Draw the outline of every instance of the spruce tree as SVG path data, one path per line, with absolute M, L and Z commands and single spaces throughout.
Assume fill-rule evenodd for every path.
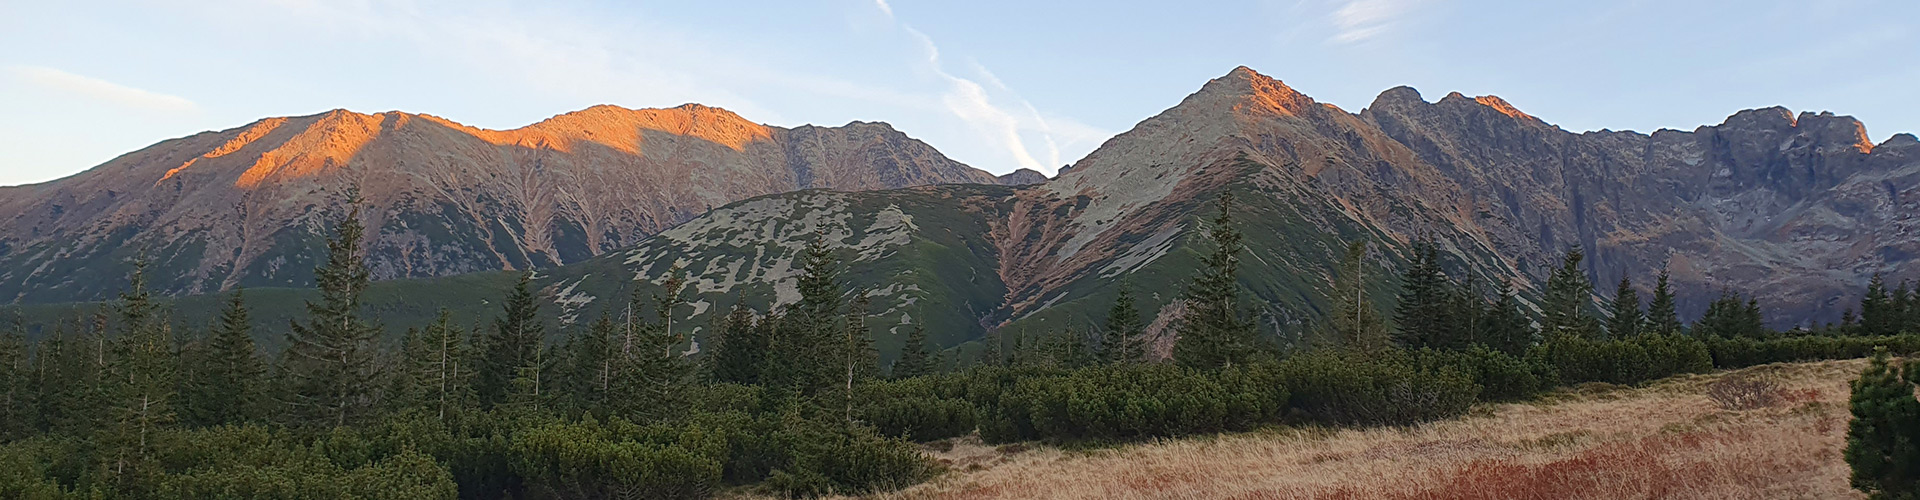
M 678 340 L 667 330 L 668 318 L 661 314 L 669 312 L 668 308 L 657 308 L 654 322 L 628 318 L 621 330 L 622 344 L 614 359 L 611 385 L 607 396 L 609 412 L 641 419 L 663 418 L 672 415 L 681 406 L 679 402 L 684 398 L 694 369 L 683 356 L 673 352 Z M 643 310 L 637 293 L 629 301 L 629 310 Z
M 1916 294 L 1911 283 L 1903 280 L 1901 286 L 1897 288 L 1890 294 L 1888 304 L 1891 317 L 1888 328 L 1889 334 L 1895 335 L 1912 331 L 1916 329 L 1915 320 L 1920 317 L 1920 294 Z
M 1238 305 L 1239 287 L 1237 274 L 1240 253 L 1244 250 L 1243 235 L 1235 226 L 1233 213 L 1236 209 L 1231 191 L 1220 196 L 1219 213 L 1211 221 L 1207 237 L 1213 244 L 1213 251 L 1201 259 L 1203 269 L 1186 290 L 1187 312 L 1180 324 L 1173 352 L 1174 361 L 1184 367 L 1200 369 L 1222 368 L 1250 363 L 1260 351 L 1254 324 L 1242 316 Z
M 982 352 L 975 359 L 975 364 L 982 366 L 1006 366 L 1006 358 L 1003 354 L 1003 344 L 1005 340 L 1001 333 L 997 329 L 989 331 L 983 342 Z
M 535 358 L 543 343 L 545 336 L 544 323 L 539 311 L 540 306 L 531 289 L 532 273 L 523 273 L 502 306 L 502 315 L 495 319 L 493 328 L 485 344 L 484 359 L 475 388 L 480 408 L 491 408 L 506 401 L 508 395 L 514 391 L 515 379 L 525 376 L 528 367 L 536 362 Z
M 711 342 L 713 346 L 707 357 L 709 365 L 709 378 L 717 382 L 744 384 L 757 384 L 761 382 L 761 374 L 768 357 L 769 346 L 764 321 L 756 321 L 753 310 L 743 305 L 736 304 L 726 318 L 719 332 Z
M 1915 383 L 1920 381 L 1920 363 L 1909 363 L 1903 371 L 1890 362 L 1885 349 L 1877 349 L 1868 368 L 1852 384 L 1850 407 L 1853 418 L 1849 425 L 1843 456 L 1852 469 L 1851 485 L 1877 499 L 1911 499 L 1920 494 L 1920 401 L 1914 397 Z
M 1639 298 L 1628 277 L 1623 276 L 1610 303 L 1609 317 L 1607 327 L 1610 336 L 1617 339 L 1627 339 L 1637 337 L 1646 323 L 1646 315 L 1641 309 Z
M 1550 338 L 1557 336 L 1570 336 L 1579 338 L 1598 339 L 1604 335 L 1598 320 L 1588 313 L 1588 308 L 1592 301 L 1593 288 L 1585 273 L 1579 267 L 1585 255 L 1577 245 L 1565 252 L 1561 265 L 1551 273 L 1542 306 L 1542 333 Z
M 853 421 L 854 386 L 858 383 L 877 377 L 879 373 L 879 357 L 870 328 L 866 322 L 871 306 L 871 302 L 867 294 L 861 292 L 849 303 L 842 322 L 842 346 L 841 357 L 844 361 L 845 374 L 840 396 L 843 400 L 845 418 L 849 421 Z
M 1756 300 L 1744 297 L 1730 288 L 1723 290 L 1720 296 L 1710 304 L 1700 320 L 1696 322 L 1693 329 L 1697 335 L 1727 338 L 1747 338 L 1760 339 L 1769 336 Z
M 1534 343 L 1534 333 L 1531 319 L 1522 308 L 1515 293 L 1510 286 L 1503 286 L 1497 300 L 1491 304 L 1487 312 L 1485 343 L 1494 349 L 1516 357 L 1523 356 Z
M 891 374 L 893 378 L 902 379 L 918 377 L 934 373 L 933 359 L 928 350 L 928 335 L 923 323 L 915 322 L 906 339 L 899 357 L 893 365 Z
M 434 323 L 416 331 L 410 331 L 402 347 L 401 371 L 402 385 L 396 392 L 403 400 L 401 407 L 420 409 L 443 421 L 466 408 L 473 399 L 472 387 L 473 369 L 465 332 L 458 326 L 453 324 L 451 311 L 441 309 Z
M 242 291 L 235 291 L 205 341 L 196 351 L 191 380 L 184 395 L 183 411 L 194 426 L 211 426 L 242 423 L 259 419 L 265 395 L 266 364 L 260 357 L 252 337 L 250 316 Z
M 1669 283 L 1669 271 L 1664 266 L 1659 273 L 1647 311 L 1647 324 L 1643 327 L 1646 331 L 1659 334 L 1676 334 L 1681 333 L 1683 327 L 1677 315 L 1676 300 Z
M 1895 308 L 1882 276 L 1877 273 L 1872 276 L 1860 306 L 1860 325 L 1861 334 L 1871 336 L 1892 335 L 1898 333 L 1901 318 Z
M 0 333 L 0 443 L 24 437 L 36 429 L 34 424 L 36 408 L 32 405 L 32 383 L 29 347 L 25 339 L 24 330 L 16 320 L 14 328 Z
M 825 233 L 819 233 L 810 242 L 800 258 L 801 274 L 795 279 L 800 298 L 784 312 L 776 336 L 769 342 L 777 368 L 768 372 L 773 375 L 771 385 L 802 395 L 810 395 L 839 385 L 843 340 L 840 325 L 844 291 L 839 276 L 838 259 L 828 245 Z
M 108 473 L 122 489 L 127 488 L 138 469 L 146 467 L 156 450 L 154 439 L 157 433 L 176 424 L 177 360 L 170 328 L 158 315 L 158 309 L 145 285 L 146 262 L 143 258 L 135 263 L 129 291 L 122 294 L 117 308 L 120 318 L 120 335 L 111 342 L 112 352 L 103 386 L 108 403 L 106 425 L 96 440 L 106 451 L 101 458 Z
M 533 346 L 529 358 L 515 369 L 514 377 L 510 380 L 507 395 L 500 405 L 522 414 L 537 415 L 551 409 L 557 397 L 553 390 L 552 377 L 552 369 L 556 361 L 550 354 L 550 350 L 544 341 L 538 341 Z
M 1103 361 L 1110 364 L 1132 364 L 1146 362 L 1145 341 L 1145 328 L 1129 286 L 1123 282 L 1120 287 L 1113 306 L 1109 309 L 1102 338 L 1101 355 Z
M 1438 261 L 1437 247 L 1433 241 L 1424 239 L 1413 242 L 1408 267 L 1402 277 L 1402 289 L 1395 310 L 1396 333 L 1393 338 L 1396 345 L 1411 349 L 1439 346 L 1448 343 L 1445 338 L 1449 336 L 1444 330 L 1449 326 L 1447 295 L 1449 283 Z
M 566 380 L 569 402 L 573 408 L 604 415 L 615 372 L 615 361 L 618 354 L 617 345 L 618 328 L 610 313 L 604 311 L 597 319 L 584 329 L 576 329 L 567 342 L 567 371 Z
M 1435 313 L 1442 321 L 1428 342 L 1429 346 L 1436 349 L 1455 350 L 1467 349 L 1476 344 L 1488 344 L 1489 322 L 1492 318 L 1488 313 L 1492 305 L 1482 291 L 1479 282 L 1470 274 L 1462 282 L 1442 281 L 1441 306 Z
M 674 327 L 673 320 L 678 308 L 686 303 L 684 296 L 688 281 L 681 266 L 675 265 L 668 270 L 666 279 L 662 284 L 661 293 L 654 296 L 653 300 L 656 307 L 656 316 L 660 321 L 660 330 L 667 342 L 662 351 L 663 355 L 672 355 L 671 349 L 685 340 Z
M 360 316 L 362 296 L 372 279 L 360 252 L 365 229 L 360 221 L 360 203 L 356 193 L 349 198 L 349 214 L 337 223 L 334 233 L 329 239 L 326 260 L 314 270 L 321 297 L 318 303 L 307 301 L 307 322 L 291 322 L 284 368 L 288 386 L 284 395 L 287 421 L 296 426 L 315 427 L 345 427 L 359 424 L 376 405 L 373 381 L 377 378 L 373 343 L 379 330 Z
M 1365 259 L 1368 245 L 1363 240 L 1351 244 L 1342 261 L 1335 285 L 1335 311 L 1321 334 L 1324 343 L 1342 349 L 1366 355 L 1380 354 L 1392 348 L 1387 327 L 1366 292 L 1366 272 Z
M 40 404 L 39 424 L 53 432 L 71 435 L 84 435 L 94 431 L 100 420 L 105 397 L 101 390 L 105 377 L 105 345 L 101 336 L 88 330 L 81 320 L 69 324 L 65 321 L 58 322 L 49 337 L 42 340 L 37 358 L 34 387 L 40 390 L 35 398 Z

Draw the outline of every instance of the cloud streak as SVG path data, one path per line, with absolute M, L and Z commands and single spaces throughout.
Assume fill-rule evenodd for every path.
M 927 54 L 926 60 L 932 72 L 950 84 L 950 89 L 940 97 L 949 112 L 980 133 L 1001 144 L 1021 168 L 1045 168 L 1028 150 L 1022 138 L 1019 120 L 1011 113 L 997 107 L 992 103 L 984 87 L 975 81 L 953 75 L 944 69 L 939 49 L 930 37 L 912 27 L 902 27 L 918 40 Z
M 1060 141 L 1055 136 L 1063 131 L 1069 144 L 1075 144 L 1087 139 L 1100 140 L 1112 134 L 1069 119 L 1047 117 L 977 61 L 969 61 L 968 65 L 978 80 L 957 75 L 947 69 L 938 46 L 930 36 L 902 22 L 899 27 L 914 38 L 925 52 L 925 61 L 930 72 L 949 85 L 939 98 L 946 111 L 964 123 L 983 139 L 995 144 L 1009 156 L 1018 168 L 1028 168 L 1051 174 L 1062 164 Z M 885 0 L 875 0 L 878 8 L 891 19 L 895 16 Z M 1037 152 L 1029 146 L 1029 138 L 1044 147 Z
M 1330 15 L 1331 21 L 1337 31 L 1329 40 L 1336 43 L 1355 43 L 1367 40 L 1388 32 L 1395 27 L 1403 16 L 1418 6 L 1421 0 L 1345 0 L 1342 5 Z
M 50 90 L 67 93 L 98 101 L 147 110 L 180 112 L 196 110 L 197 106 L 194 102 L 181 97 L 122 85 L 53 68 L 37 66 L 10 66 L 8 71 L 24 81 Z

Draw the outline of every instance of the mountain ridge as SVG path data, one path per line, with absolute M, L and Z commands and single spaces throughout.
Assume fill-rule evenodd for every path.
M 811 237 L 826 233 L 852 269 L 847 285 L 873 293 L 883 352 L 898 345 L 900 326 L 925 320 L 942 346 L 973 342 L 993 331 L 1038 332 L 1096 325 L 1121 282 L 1136 287 L 1162 351 L 1182 310 L 1178 289 L 1196 265 L 1204 216 L 1222 192 L 1238 194 L 1249 245 L 1242 281 L 1260 310 L 1261 329 L 1284 338 L 1298 338 L 1333 306 L 1326 292 L 1338 275 L 1332 263 L 1353 240 L 1370 242 L 1369 273 L 1396 273 L 1403 250 L 1415 238 L 1435 238 L 1451 275 L 1532 294 L 1565 249 L 1579 244 L 1589 255 L 1585 271 L 1603 286 L 1629 275 L 1643 291 L 1658 268 L 1669 267 L 1682 294 L 1682 314 L 1695 315 L 1721 287 L 1753 293 L 1779 313 L 1768 321 L 1780 327 L 1834 319 L 1873 272 L 1895 280 L 1920 277 L 1909 263 L 1920 254 L 1920 222 L 1901 213 L 1920 213 L 1920 140 L 1906 133 L 1872 145 L 1859 121 L 1840 115 L 1761 108 L 1736 112 L 1721 123 L 1685 130 L 1568 132 L 1499 98 L 1451 93 L 1431 103 L 1412 87 L 1389 88 L 1356 113 L 1314 99 L 1242 66 L 1111 139 L 1043 184 L 1008 186 L 937 185 L 851 192 L 815 189 L 761 194 L 726 204 L 626 247 L 541 272 L 539 284 L 575 320 L 664 279 L 667 269 L 682 267 L 696 285 L 695 304 L 683 320 L 698 326 L 737 302 L 764 310 L 789 297 L 792 259 Z M 1376 302 L 1390 308 L 1395 285 L 1385 277 L 1368 285 Z
M 168 293 L 203 293 L 241 286 L 299 286 L 308 281 L 309 244 L 317 241 L 324 218 L 340 215 L 348 187 L 356 187 L 368 203 L 373 267 L 378 278 L 428 277 L 487 270 L 549 267 L 623 247 L 717 206 L 752 196 L 819 187 L 853 190 L 894 188 L 935 183 L 999 183 L 1001 179 L 953 160 L 884 123 L 855 121 L 840 127 L 801 126 L 792 129 L 753 123 L 725 109 L 688 104 L 673 108 L 637 110 L 602 104 L 509 130 L 481 129 L 431 115 L 395 112 L 367 114 L 338 109 L 306 116 L 262 118 L 243 126 L 162 141 L 65 179 L 6 189 L 24 194 L 0 200 L 0 296 L 12 301 L 92 300 L 111 296 L 108 288 L 88 281 L 112 282 L 136 253 L 148 252 L 165 276 L 181 276 L 155 285 Z M 78 274 L 62 272 L 62 262 L 79 264 Z M 1033 182 L 1029 176 L 1014 176 L 1007 182 Z

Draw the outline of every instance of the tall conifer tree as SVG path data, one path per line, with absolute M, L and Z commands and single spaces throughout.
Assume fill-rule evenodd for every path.
M 146 286 L 145 270 L 147 263 L 143 257 L 135 262 L 129 290 L 121 295 L 117 308 L 120 318 L 120 335 L 111 342 L 112 352 L 103 386 L 108 403 L 107 423 L 96 441 L 108 451 L 102 457 L 106 470 L 123 489 L 131 486 L 132 477 L 149 464 L 155 449 L 155 435 L 176 423 L 177 359 L 170 327 L 162 320 Z
M 1575 245 L 1564 254 L 1561 265 L 1551 273 L 1542 307 L 1542 333 L 1550 337 L 1563 335 L 1581 338 L 1597 339 L 1605 335 L 1599 323 L 1588 311 L 1592 302 L 1593 286 L 1580 266 L 1585 254 Z
M 604 312 L 584 329 L 576 329 L 567 342 L 567 373 L 565 377 L 568 388 L 570 403 L 574 408 L 604 415 L 603 410 L 607 404 L 615 370 L 614 363 L 618 355 L 617 344 L 618 328 L 610 313 Z
M 1863 335 L 1878 336 L 1896 334 L 1902 319 L 1893 304 L 1882 275 L 1876 273 L 1871 278 L 1860 307 L 1860 330 Z
M 1490 347 L 1516 357 L 1523 356 L 1535 341 L 1532 320 L 1522 308 L 1511 286 L 1503 286 L 1495 302 L 1490 305 L 1487 314 L 1485 343 Z
M 809 395 L 840 385 L 844 341 L 840 324 L 844 289 L 841 283 L 837 257 L 828 245 L 826 235 L 818 232 L 800 257 L 801 274 L 796 278 L 800 299 L 784 312 L 778 333 L 770 343 L 777 369 L 772 371 L 772 385 L 803 395 Z
M 1255 325 L 1242 316 L 1239 306 L 1239 285 L 1238 280 L 1239 254 L 1244 250 L 1243 235 L 1236 226 L 1233 213 L 1237 209 L 1231 192 L 1225 192 L 1220 196 L 1218 213 L 1210 222 L 1207 235 L 1213 246 L 1213 251 L 1202 258 L 1202 271 L 1186 290 L 1187 312 L 1180 324 L 1173 354 L 1175 362 L 1184 367 L 1209 369 L 1248 364 L 1260 353 Z
M 1646 316 L 1642 309 L 1637 293 L 1628 277 L 1622 276 L 1611 301 L 1607 326 L 1609 334 L 1615 339 L 1625 339 L 1637 337 L 1646 323 Z
M 934 362 L 928 348 L 928 337 L 924 324 L 916 321 L 906 339 L 899 357 L 893 366 L 891 375 L 897 379 L 911 378 L 928 375 L 934 372 Z
M 1668 269 L 1663 266 L 1658 277 L 1653 291 L 1653 295 L 1648 305 L 1646 330 L 1658 334 L 1674 334 L 1681 333 L 1683 327 L 1677 315 L 1676 299 L 1669 282 L 1670 275 Z
M 720 382 L 744 384 L 757 384 L 761 382 L 761 374 L 768 359 L 769 339 L 765 336 L 766 330 L 761 321 L 756 321 L 753 310 L 743 305 L 736 304 L 724 321 L 719 333 L 712 341 L 714 345 L 708 357 L 710 379 Z
M 0 443 L 25 436 L 35 428 L 34 422 L 36 409 L 32 403 L 33 397 L 29 347 L 25 339 L 24 329 L 16 319 L 14 327 L 0 333 Z
M 1890 310 L 1887 331 L 1895 335 L 1908 332 L 1916 329 L 1915 320 L 1920 317 L 1920 294 L 1916 294 L 1911 283 L 1907 281 L 1902 281 L 1901 285 L 1890 293 L 1888 303 Z
M 1367 270 L 1366 265 L 1367 242 L 1357 241 L 1350 245 L 1340 267 L 1334 289 L 1335 310 L 1321 335 L 1322 341 L 1334 347 L 1367 355 L 1382 353 L 1392 348 L 1392 342 L 1387 327 L 1366 291 Z
M 537 370 L 531 372 L 527 369 L 536 363 L 536 355 L 544 343 L 545 327 L 539 312 L 540 306 L 531 289 L 532 273 L 523 273 L 502 306 L 502 314 L 495 319 L 493 328 L 485 344 L 484 361 L 476 386 L 478 401 L 481 408 L 490 408 L 506 401 L 508 395 L 514 391 L 515 379 L 523 377 L 530 373 L 545 373 Z
M 404 395 L 406 407 L 418 408 L 444 420 L 466 408 L 473 400 L 473 367 L 466 333 L 458 326 L 452 323 L 452 312 L 443 308 L 433 323 L 422 329 L 410 333 L 404 344 L 401 362 L 403 385 L 398 392 Z
M 1115 300 L 1107 315 L 1100 353 L 1103 361 L 1112 364 L 1128 364 L 1141 363 L 1146 360 L 1145 343 L 1145 327 L 1130 288 L 1126 283 L 1122 283 Z
M 360 423 L 375 406 L 376 355 L 373 344 L 379 329 L 360 317 L 362 296 L 372 280 L 360 250 L 365 229 L 360 220 L 360 199 L 355 192 L 349 196 L 349 213 L 337 223 L 334 233 L 329 239 L 326 260 L 314 270 L 322 300 L 307 303 L 307 322 L 292 321 L 287 350 L 283 355 L 288 386 L 284 394 L 288 421 L 296 426 L 319 427 L 345 427 Z
M 1710 303 L 1705 313 L 1695 324 L 1693 330 L 1697 335 L 1730 338 L 1749 338 L 1760 339 L 1768 336 L 1770 332 L 1766 330 L 1761 311 L 1756 300 L 1748 298 L 1729 288 L 1723 290 L 1719 298 Z
M 1434 347 L 1446 343 L 1445 338 L 1449 336 L 1445 331 L 1449 326 L 1447 295 L 1449 290 L 1449 283 L 1439 264 L 1437 246 L 1432 240 L 1421 239 L 1413 242 L 1408 267 L 1402 277 L 1402 289 L 1395 310 L 1396 334 L 1393 339 L 1397 345 L 1408 348 Z
M 242 292 L 235 290 L 205 341 L 194 351 L 191 381 L 187 386 L 183 409 L 192 425 L 209 426 L 243 423 L 260 418 L 266 393 L 265 388 L 266 367 L 253 341 L 250 314 Z

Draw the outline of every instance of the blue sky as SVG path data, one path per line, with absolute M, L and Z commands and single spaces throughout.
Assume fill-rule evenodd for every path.
M 1358 112 L 1383 89 L 1411 84 L 1433 101 L 1451 91 L 1502 96 L 1523 110 L 1571 130 L 1693 128 L 1746 108 L 1782 105 L 1797 110 L 1829 110 L 1862 118 L 1875 141 L 1920 127 L 1920 2 L 1855 0 L 1634 1 L 1302 0 L 1193 2 L 1088 2 L 877 0 L 616 2 L 612 1 L 236 0 L 60 1 L 0 0 L 0 186 L 63 177 L 164 139 L 243 125 L 261 117 L 310 114 L 335 108 L 428 113 L 486 128 L 513 128 L 596 103 L 659 108 L 693 101 L 732 109 L 751 120 L 785 126 L 883 120 L 964 162 L 997 173 L 1028 166 L 1049 173 L 1240 64 L 1248 65 L 1324 102 Z

